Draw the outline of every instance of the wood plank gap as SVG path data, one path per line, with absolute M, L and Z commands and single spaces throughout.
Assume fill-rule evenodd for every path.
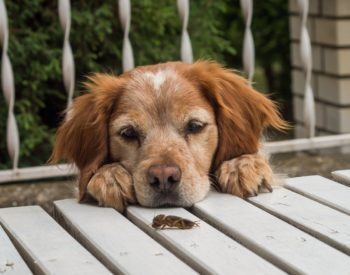
M 350 258 L 345 254 L 339 251 L 280 219 L 240 198 L 227 194 L 223 194 L 215 192 L 211 192 L 207 198 L 201 202 L 195 204 L 194 211 L 198 216 L 203 217 L 222 232 L 227 232 L 229 236 L 237 240 L 249 249 L 272 263 L 286 272 L 294 274 L 328 274 L 332 271 L 335 274 L 347 274 L 350 269 Z
M 24 207 L 4 208 L 0 209 L 0 222 L 6 230 L 30 268 L 34 274 L 84 274 L 111 274 L 94 256 L 83 247 L 45 212 L 40 206 L 22 206 Z
M 341 170 L 335 171 L 331 173 L 334 179 L 338 182 L 347 186 L 350 186 L 350 169 L 346 170 Z
M 71 233 L 75 238 L 114 273 L 121 274 L 176 274 L 177 271 L 183 274 L 191 274 L 196 273 L 192 269 L 154 240 L 126 218 L 115 210 L 111 208 L 98 207 L 97 205 L 81 204 L 72 199 L 68 199 L 54 202 L 56 217 Z M 174 268 L 169 270 L 169 265 Z
M 13 275 L 25 275 L 32 274 L 31 270 L 30 270 L 18 251 L 15 246 L 7 235 L 4 229 L 0 225 L 0 247 L 1 251 L 0 256 L 0 274 Z
M 174 253 L 202 274 L 278 274 L 285 273 L 280 270 L 251 251 L 189 212 L 182 208 L 168 208 L 150 209 L 134 206 L 130 206 L 127 211 L 128 217 L 148 234 L 152 236 Z M 158 214 L 173 215 L 194 221 L 198 221 L 198 226 L 188 230 L 174 229 L 157 230 L 151 227 L 153 217 Z
M 344 213 L 350 216 L 350 188 L 342 184 L 340 184 L 329 179 L 319 176 L 304 176 L 302 177 L 298 177 L 286 179 L 285 183 L 283 187 L 306 197 Z
M 350 218 L 345 214 L 318 202 L 307 198 L 290 190 L 282 188 L 276 188 L 272 194 L 261 194 L 256 197 L 250 197 L 247 201 L 254 205 L 284 221 L 323 241 L 346 254 L 350 255 Z M 286 211 L 282 212 L 285 209 L 291 209 L 291 214 Z M 304 209 L 297 209 L 302 205 Z M 292 198 L 287 201 L 288 197 Z

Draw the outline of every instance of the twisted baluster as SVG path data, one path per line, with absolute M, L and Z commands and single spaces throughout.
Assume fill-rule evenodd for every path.
M 64 32 L 64 36 L 63 51 L 62 61 L 63 79 L 68 98 L 67 103 L 67 107 L 71 106 L 74 91 L 75 81 L 75 68 L 72 50 L 70 44 L 69 39 L 71 24 L 71 15 L 70 0 L 59 0 L 58 7 L 60 22 L 62 28 Z
M 7 133 L 7 147 L 9 155 L 13 165 L 13 169 L 16 170 L 18 167 L 19 151 L 19 138 L 18 129 L 14 113 L 15 94 L 14 79 L 12 67 L 8 54 L 7 55 L 8 47 L 9 33 L 7 17 L 7 13 L 4 1 L 0 0 L 0 35 L 2 46 L 2 53 L 1 74 L 2 88 L 6 102 L 8 106 Z
M 130 24 L 131 20 L 131 7 L 130 0 L 120 0 L 118 1 L 119 11 L 119 16 L 120 22 L 122 26 L 124 34 L 123 41 L 122 58 L 122 62 L 123 72 L 128 71 L 134 68 L 134 61 L 133 52 L 131 44 L 129 37 Z
M 193 55 L 191 43 L 189 35 L 187 30 L 189 17 L 189 0 L 177 0 L 177 4 L 178 10 L 182 24 L 181 45 L 181 60 L 188 63 L 192 63 L 193 61 Z
M 307 28 L 307 21 L 309 4 L 309 0 L 298 0 L 298 4 L 301 15 L 300 47 L 301 59 L 302 66 L 304 70 L 305 76 L 305 80 L 304 95 L 305 93 L 304 102 L 304 114 L 305 132 L 307 136 L 311 138 L 315 136 L 315 104 L 313 91 L 311 85 L 312 63 L 312 59 L 311 44 L 310 39 Z
M 255 60 L 255 55 L 254 42 L 251 30 L 251 25 L 253 13 L 253 1 L 251 0 L 240 0 L 240 3 L 245 22 L 244 42 L 243 45 L 243 63 L 244 71 L 246 72 L 250 85 L 252 82 L 254 74 Z

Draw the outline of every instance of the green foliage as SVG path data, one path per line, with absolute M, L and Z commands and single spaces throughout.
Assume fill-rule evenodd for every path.
M 49 156 L 52 146 L 54 132 L 61 118 L 60 113 L 65 109 L 66 95 L 62 82 L 61 60 L 63 32 L 60 28 L 57 11 L 57 1 L 47 0 L 13 0 L 6 2 L 9 17 L 10 37 L 9 53 L 15 75 L 16 93 L 15 111 L 20 133 L 21 144 L 20 153 L 20 166 L 39 165 L 45 163 Z M 118 19 L 117 0 L 78 0 L 72 1 L 72 18 L 71 41 L 76 67 L 76 96 L 86 75 L 92 72 L 103 71 L 121 73 L 121 53 L 123 33 Z M 238 0 L 208 0 L 206 1 L 191 1 L 189 31 L 193 45 L 193 51 L 196 59 L 214 59 L 230 67 L 241 68 L 241 51 L 243 35 L 243 24 Z M 149 64 L 179 59 L 181 25 L 174 0 L 133 0 L 132 8 L 131 40 L 137 65 Z M 255 1 L 253 25 L 253 32 L 257 49 L 257 62 L 267 77 L 269 86 L 267 90 L 275 92 L 279 97 L 286 98 L 289 93 L 289 57 L 287 3 L 282 0 L 273 0 L 269 1 Z M 0 168 L 10 167 L 10 162 L 7 154 L 5 140 L 7 110 L 4 98 L 0 96 Z M 272 78 L 265 73 L 267 67 Z M 258 86 L 263 81 L 257 77 Z

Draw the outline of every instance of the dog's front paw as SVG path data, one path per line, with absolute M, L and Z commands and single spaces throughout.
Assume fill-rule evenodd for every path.
M 222 192 L 229 193 L 243 198 L 251 196 L 256 196 L 262 188 L 266 189 L 272 193 L 273 173 L 266 158 L 257 154 L 247 154 L 227 161 L 223 162 L 216 172 L 219 186 Z
M 132 204 L 136 202 L 133 185 L 132 178 L 130 174 L 126 171 L 124 167 L 117 163 L 109 164 L 100 167 L 88 183 L 87 190 L 90 195 L 98 201 L 100 206 L 112 207 L 119 211 L 119 212 L 123 212 L 127 204 Z

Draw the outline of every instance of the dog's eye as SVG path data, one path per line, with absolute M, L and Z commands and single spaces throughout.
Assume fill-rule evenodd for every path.
M 137 131 L 132 127 L 129 127 L 122 129 L 119 134 L 121 135 L 120 136 L 127 140 L 134 140 L 138 139 L 139 136 Z
M 198 133 L 204 129 L 206 125 L 206 124 L 196 120 L 192 120 L 190 121 L 189 121 L 186 127 L 186 133 L 189 134 L 194 134 Z

